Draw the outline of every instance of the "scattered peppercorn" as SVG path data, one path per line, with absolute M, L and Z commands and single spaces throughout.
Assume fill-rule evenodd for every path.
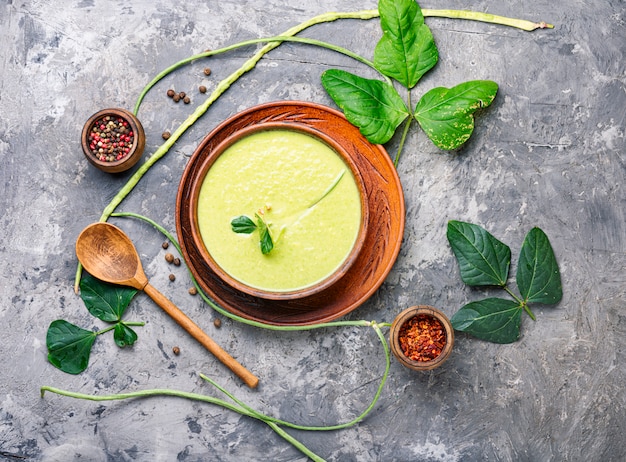
M 89 147 L 92 154 L 99 160 L 105 162 L 109 162 L 118 161 L 128 154 L 133 146 L 135 140 L 133 131 L 128 121 L 122 117 L 116 116 L 106 115 L 95 121 L 89 133 Z
M 189 96 L 185 96 L 183 99 L 183 101 L 185 104 L 189 104 L 191 101 Z
M 172 89 L 168 89 L 167 92 L 167 96 L 171 98 L 175 95 L 175 91 Z
M 174 255 L 170 253 L 166 253 L 165 255 L 165 259 L 168 263 L 172 263 L 174 260 Z
M 207 87 L 203 85 L 199 86 L 199 92 L 204 94 L 205 93 L 207 92 Z
M 174 274 L 170 274 L 169 276 L 169 280 L 173 282 L 174 280 L 175 282 L 176 276 Z
M 162 248 L 165 249 L 167 249 L 169 247 L 169 243 L 168 241 L 164 241 L 162 244 Z
M 204 69 L 204 73 L 207 77 L 208 76 L 211 74 L 211 69 L 207 67 L 207 68 Z
M 176 102 L 176 103 L 180 101 L 181 98 L 180 98 L 179 94 L 175 94 L 173 97 L 174 102 Z
M 195 286 L 190 288 L 189 287 L 188 293 L 193 296 L 197 295 L 197 290 Z
M 420 314 L 408 320 L 401 326 L 398 337 L 402 351 L 406 357 L 414 361 L 424 362 L 433 360 L 440 355 L 446 343 L 446 335 L 445 330 L 441 322 L 436 318 L 428 315 Z
M 179 355 L 180 353 L 180 348 L 178 346 L 174 346 L 172 349 L 172 350 L 174 354 L 175 355 Z
M 216 328 L 220 328 L 221 326 L 221 320 L 219 318 L 215 318 L 217 319 L 214 319 L 213 323 Z
M 171 135 L 172 134 L 168 131 L 164 131 L 162 134 L 162 138 L 165 140 L 169 139 Z
M 175 266 L 179 266 L 181 265 L 181 261 L 180 258 L 177 257 L 173 259 L 173 263 Z

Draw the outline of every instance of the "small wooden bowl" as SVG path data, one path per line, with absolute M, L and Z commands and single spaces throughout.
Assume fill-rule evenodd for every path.
M 448 357 L 453 349 L 454 341 L 454 330 L 448 317 L 438 309 L 431 306 L 420 305 L 411 307 L 401 312 L 395 319 L 392 324 L 390 331 L 390 344 L 392 352 L 398 361 L 403 365 L 413 370 L 422 371 L 431 370 L 441 365 Z M 446 336 L 446 342 L 441 352 L 435 359 L 428 361 L 416 361 L 408 358 L 404 353 L 401 347 L 399 338 L 401 327 L 408 321 L 418 315 L 425 315 L 433 317 L 440 321 L 444 328 Z
M 359 170 L 352 158 L 341 145 L 328 136 L 307 126 L 293 126 L 282 123 L 264 122 L 241 129 L 217 145 L 207 157 L 191 188 L 190 209 L 195 212 L 192 215 L 192 238 L 207 264 L 216 275 L 229 286 L 243 293 L 267 300 L 282 300 L 286 301 L 301 299 L 321 292 L 333 285 L 346 274 L 358 257 L 366 237 L 369 218 L 369 207 L 364 183 Z M 310 286 L 293 290 L 278 291 L 266 290 L 250 286 L 236 279 L 220 267 L 205 246 L 200 232 L 197 214 L 200 189 L 208 172 L 217 159 L 232 145 L 244 138 L 258 132 L 273 130 L 289 130 L 306 134 L 324 143 L 336 152 L 350 169 L 355 179 L 359 193 L 361 206 L 361 218 L 357 238 L 349 254 L 340 266 L 332 273 L 322 280 Z
M 85 124 L 82 131 L 81 140 L 82 148 L 85 156 L 90 163 L 103 171 L 110 173 L 116 173 L 125 171 L 131 168 L 141 159 L 145 146 L 145 133 L 143 127 L 138 119 L 130 112 L 124 109 L 116 108 L 104 109 L 92 115 Z M 120 159 L 111 161 L 101 160 L 92 152 L 90 138 L 89 138 L 95 123 L 102 118 L 108 116 L 121 118 L 127 122 L 133 134 L 133 141 L 128 153 L 126 153 Z

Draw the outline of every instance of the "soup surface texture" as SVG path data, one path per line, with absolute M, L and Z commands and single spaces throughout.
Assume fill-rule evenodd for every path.
M 207 250 L 218 265 L 233 278 L 248 286 L 266 291 L 289 292 L 309 287 L 325 279 L 339 268 L 350 254 L 358 236 L 361 218 L 361 203 L 358 187 L 352 172 L 342 158 L 324 142 L 310 135 L 294 130 L 270 129 L 245 136 L 231 145 L 217 158 L 205 176 L 199 193 L 197 215 L 201 237 Z M 255 213 L 261 215 L 268 225 L 274 242 L 274 249 L 267 254 L 261 253 L 258 230 L 248 234 L 236 234 L 231 227 L 231 220 L 244 214 L 256 222 Z

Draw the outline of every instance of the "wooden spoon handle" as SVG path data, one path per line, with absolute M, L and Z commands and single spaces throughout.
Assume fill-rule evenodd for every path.
M 149 283 L 143 289 L 148 296 L 160 307 L 166 312 L 182 327 L 198 341 L 218 359 L 247 384 L 251 388 L 255 388 L 258 384 L 259 379 L 255 376 L 224 350 L 199 327 L 168 299 Z

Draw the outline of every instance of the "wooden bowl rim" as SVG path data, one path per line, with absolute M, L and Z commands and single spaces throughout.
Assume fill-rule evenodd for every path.
M 267 122 L 259 124 L 247 126 L 229 136 L 219 143 L 207 156 L 204 160 L 198 174 L 192 180 L 190 201 L 192 238 L 196 247 L 214 272 L 229 285 L 237 290 L 253 296 L 273 300 L 290 300 L 306 297 L 322 291 L 334 284 L 345 275 L 355 261 L 363 245 L 367 231 L 367 225 L 369 218 L 369 208 L 367 203 L 366 192 L 362 176 L 352 158 L 342 146 L 330 137 L 323 133 L 314 131 L 310 127 L 303 125 L 287 125 L 283 123 Z M 341 157 L 351 170 L 358 188 L 361 207 L 361 216 L 357 238 L 350 252 L 339 267 L 332 273 L 322 280 L 310 286 L 298 289 L 281 291 L 275 291 L 260 289 L 246 284 L 236 279 L 220 267 L 205 246 L 199 230 L 198 217 L 198 201 L 200 190 L 208 172 L 220 156 L 231 146 L 250 135 L 260 132 L 272 130 L 287 130 L 306 134 L 328 145 L 335 153 Z

